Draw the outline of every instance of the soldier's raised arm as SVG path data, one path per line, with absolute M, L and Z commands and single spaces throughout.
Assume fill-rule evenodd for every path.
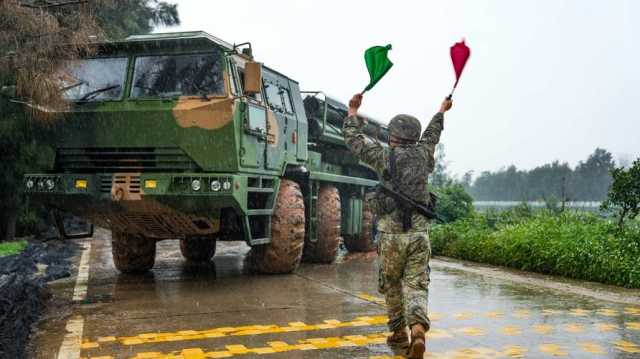
M 435 159 L 434 154 L 436 145 L 439 143 L 441 134 L 443 130 L 444 114 L 446 112 L 452 107 L 452 101 L 447 98 L 442 103 L 439 112 L 435 114 L 427 127 L 423 133 L 419 143 L 427 154 L 429 160 L 427 164 L 428 168 L 428 172 L 432 172 L 435 166 Z
M 381 173 L 384 170 L 385 152 L 381 144 L 372 141 L 364 134 L 363 129 L 366 123 L 364 119 L 357 116 L 357 112 L 361 104 L 362 98 L 362 94 L 355 94 L 349 102 L 349 108 L 348 115 L 343 124 L 343 134 L 346 143 L 350 150 L 362 161 L 368 164 Z

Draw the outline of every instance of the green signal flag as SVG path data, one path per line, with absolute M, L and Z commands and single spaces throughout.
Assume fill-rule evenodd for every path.
M 364 55 L 365 61 L 370 77 L 370 82 L 363 91 L 363 93 L 373 88 L 382 77 L 389 71 L 393 64 L 388 58 L 388 52 L 392 49 L 392 45 L 384 46 L 373 46 L 366 50 Z

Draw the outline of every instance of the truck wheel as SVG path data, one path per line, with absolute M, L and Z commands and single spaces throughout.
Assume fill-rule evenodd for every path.
M 249 253 L 248 262 L 255 271 L 272 274 L 289 273 L 296 269 L 300 262 L 304 243 L 305 221 L 304 200 L 299 185 L 293 181 L 282 179 L 280 185 L 275 208 L 271 221 L 271 242 L 266 245 L 254 246 Z
M 134 235 L 122 232 L 112 232 L 112 251 L 113 261 L 117 270 L 123 273 L 138 273 L 148 271 L 153 267 L 155 260 L 156 244 L 155 240 L 138 235 Z
M 313 242 L 307 240 L 305 244 L 303 259 L 306 262 L 321 263 L 331 263 L 335 260 L 341 237 L 341 204 L 338 189 L 330 185 L 325 185 L 320 188 L 318 196 L 316 213 L 317 219 L 316 229 L 317 237 L 317 241 Z
M 373 226 L 373 214 L 370 208 L 365 202 L 362 212 L 362 221 L 361 232 L 359 235 L 347 236 L 344 239 L 344 243 L 347 249 L 351 252 L 368 252 L 375 251 L 376 247 L 374 243 Z
M 207 262 L 214 256 L 216 249 L 216 238 L 212 235 L 204 235 L 200 236 L 189 236 L 180 240 L 180 250 L 184 258 L 189 261 L 198 262 Z

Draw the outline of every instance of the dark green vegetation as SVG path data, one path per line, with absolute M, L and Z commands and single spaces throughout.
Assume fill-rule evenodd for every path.
M 436 177 L 441 185 L 433 188 L 439 195 L 437 211 L 448 220 L 446 224 L 434 225 L 430 233 L 433 254 L 548 274 L 552 274 L 640 289 L 640 223 L 637 216 L 640 212 L 640 158 L 630 166 L 614 168 L 609 154 L 597 149 L 587 162 L 580 164 L 573 173 L 565 167 L 565 174 L 583 173 L 588 178 L 579 180 L 574 178 L 574 182 L 591 183 L 596 190 L 600 185 L 585 173 L 599 173 L 601 169 L 611 167 L 612 182 L 601 214 L 563 210 L 552 192 L 546 200 L 548 208 L 536 211 L 524 204 L 503 212 L 476 213 L 470 205 L 469 196 L 459 184 L 446 175 L 446 166 L 440 165 L 440 172 Z M 515 184 L 507 181 L 509 170 L 500 174 L 481 176 L 479 186 L 483 186 L 482 181 L 502 176 L 501 191 L 508 191 Z M 532 170 L 528 174 L 546 171 L 549 179 L 557 166 L 552 165 Z M 442 151 L 439 157 L 440 162 L 445 163 Z
M 622 230 L 613 222 L 589 213 L 567 212 L 556 214 L 545 210 L 533 213 L 527 207 L 520 207 L 510 211 L 499 213 L 475 214 L 467 218 L 448 224 L 435 226 L 431 232 L 432 247 L 434 254 L 531 271 L 636 288 L 640 288 L 640 223 L 631 222 Z
M 465 187 L 474 199 L 480 201 L 534 201 L 556 199 L 562 201 L 600 201 L 604 200 L 612 180 L 610 172 L 615 166 L 611 153 L 603 149 L 597 148 L 585 161 L 581 161 L 573 170 L 568 164 L 557 161 L 537 167 L 531 170 L 520 170 L 513 166 L 494 172 L 487 171 L 483 172 L 472 182 L 470 172 L 461 179 Z
M 88 43 L 94 37 L 121 38 L 133 33 L 149 33 L 155 25 L 171 25 L 179 23 L 176 5 L 156 0 L 116 1 L 109 0 L 91 1 L 87 4 L 55 6 L 55 1 L 45 2 L 7 0 L 0 2 L 0 87 L 18 84 L 16 94 L 26 101 L 32 101 L 54 108 L 64 105 L 59 95 L 58 88 L 51 80 L 61 61 L 77 58 L 80 53 L 89 52 Z M 41 210 L 38 206 L 27 211 L 21 185 L 24 172 L 40 171 L 53 160 L 53 150 L 45 143 L 34 140 L 33 132 L 39 132 L 45 139 L 48 124 L 55 119 L 44 117 L 33 118 L 34 113 L 24 111 L 23 107 L 10 103 L 6 97 L 0 96 L 0 185 L 2 189 L 0 196 L 0 240 L 11 240 L 16 234 L 20 236 L 32 233 Z M 26 115 L 29 121 L 24 121 Z
M 26 246 L 27 242 L 23 240 L 18 241 L 4 242 L 0 243 L 0 257 L 5 256 L 17 254 L 21 252 Z
M 473 200 L 461 184 L 454 183 L 435 187 L 434 186 L 433 191 L 437 196 L 436 213 L 447 223 L 471 216 L 473 212 Z
M 637 217 L 640 212 L 640 159 L 638 159 L 628 168 L 620 167 L 612 170 L 613 182 L 609 191 L 608 198 L 603 204 L 603 209 L 617 211 L 619 227 L 622 227 L 626 218 L 633 219 Z

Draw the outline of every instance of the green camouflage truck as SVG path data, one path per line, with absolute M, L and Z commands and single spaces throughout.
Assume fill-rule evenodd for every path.
M 157 240 L 179 239 L 182 253 L 187 260 L 206 261 L 213 257 L 217 240 L 244 240 L 251 247 L 247 262 L 256 270 L 266 273 L 285 273 L 294 270 L 302 260 L 329 263 L 335 259 L 340 240 L 352 251 L 372 251 L 372 216 L 363 199 L 377 183 L 376 173 L 351 155 L 341 134 L 341 124 L 347 110 L 344 105 L 317 92 L 302 93 L 296 81 L 254 60 L 250 43 L 233 45 L 203 32 L 184 32 L 133 36 L 122 41 L 97 44 L 95 54 L 88 58 L 72 61 L 60 72 L 61 90 L 71 105 L 54 125 L 55 161 L 50 172 L 26 174 L 23 188 L 31 200 L 46 204 L 59 212 L 68 212 L 111 230 L 113 259 L 117 269 L 123 272 L 140 272 L 153 268 Z M 366 130 L 372 141 L 388 142 L 388 130 L 370 118 Z

